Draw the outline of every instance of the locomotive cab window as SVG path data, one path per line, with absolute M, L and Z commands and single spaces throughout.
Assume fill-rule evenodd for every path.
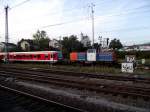
M 87 52 L 90 53 L 96 53 L 96 50 L 94 49 L 88 49 Z

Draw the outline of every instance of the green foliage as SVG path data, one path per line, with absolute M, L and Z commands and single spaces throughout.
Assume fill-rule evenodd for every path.
M 121 40 L 114 39 L 112 40 L 111 41 L 109 45 L 109 48 L 118 49 L 122 48 L 123 47 L 121 42 L 119 41 Z
M 101 48 L 101 44 L 98 43 L 94 43 L 93 47 L 94 45 L 94 47 L 97 51 Z
M 49 43 L 50 39 L 48 37 L 46 32 L 44 31 L 39 31 L 39 30 L 34 34 L 33 35 L 33 39 L 34 43 L 38 45 L 39 46 L 39 50 L 48 50 L 49 48 Z
M 117 53 L 117 58 L 121 59 L 125 59 L 125 55 L 135 55 L 136 57 L 136 59 L 141 59 L 145 58 L 146 59 L 150 59 L 150 51 L 137 51 L 123 52 L 124 51 L 120 52 L 119 51 L 115 52 Z
M 65 58 L 69 58 L 69 53 L 75 51 L 77 52 L 84 51 L 84 49 L 83 44 L 79 41 L 77 40 L 77 36 L 73 35 L 72 35 L 68 37 L 63 37 L 63 40 L 61 41 L 62 47 L 62 51 L 64 55 Z
M 48 50 L 49 48 L 49 43 L 50 39 L 48 38 L 41 38 L 39 42 L 40 42 L 40 50 Z

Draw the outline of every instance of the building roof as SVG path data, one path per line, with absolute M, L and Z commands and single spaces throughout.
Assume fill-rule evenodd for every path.
M 8 46 L 16 46 L 16 44 L 12 43 L 7 43 L 7 47 Z M 1 42 L 2 44 L 6 44 L 5 42 Z

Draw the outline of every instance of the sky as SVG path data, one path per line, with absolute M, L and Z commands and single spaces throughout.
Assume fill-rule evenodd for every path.
M 94 28 L 95 36 L 94 41 L 99 42 L 98 36 L 102 36 L 104 38 L 110 38 L 110 40 L 114 38 L 120 39 L 123 45 L 129 45 L 145 43 L 150 42 L 150 0 L 0 0 L 0 42 L 5 41 L 5 12 L 4 7 L 8 5 L 9 7 L 8 15 L 9 21 L 8 20 L 9 26 L 9 42 L 16 43 L 23 38 L 26 39 L 32 39 L 32 35 L 38 30 L 45 30 L 47 33 L 50 39 L 59 39 L 59 37 L 68 36 L 73 34 L 78 36 L 79 41 L 81 32 L 84 34 L 89 36 L 92 42 L 92 33 L 91 10 L 91 3 L 95 4 L 94 9 Z

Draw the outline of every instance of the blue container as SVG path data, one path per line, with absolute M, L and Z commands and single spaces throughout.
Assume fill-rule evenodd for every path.
M 87 58 L 86 53 L 83 52 L 79 52 L 78 54 L 77 52 L 78 58 L 77 60 L 80 61 L 86 61 L 86 56 Z
M 113 57 L 112 53 L 97 53 L 97 58 L 96 56 L 97 60 L 97 61 L 106 62 L 108 62 L 113 61 Z

